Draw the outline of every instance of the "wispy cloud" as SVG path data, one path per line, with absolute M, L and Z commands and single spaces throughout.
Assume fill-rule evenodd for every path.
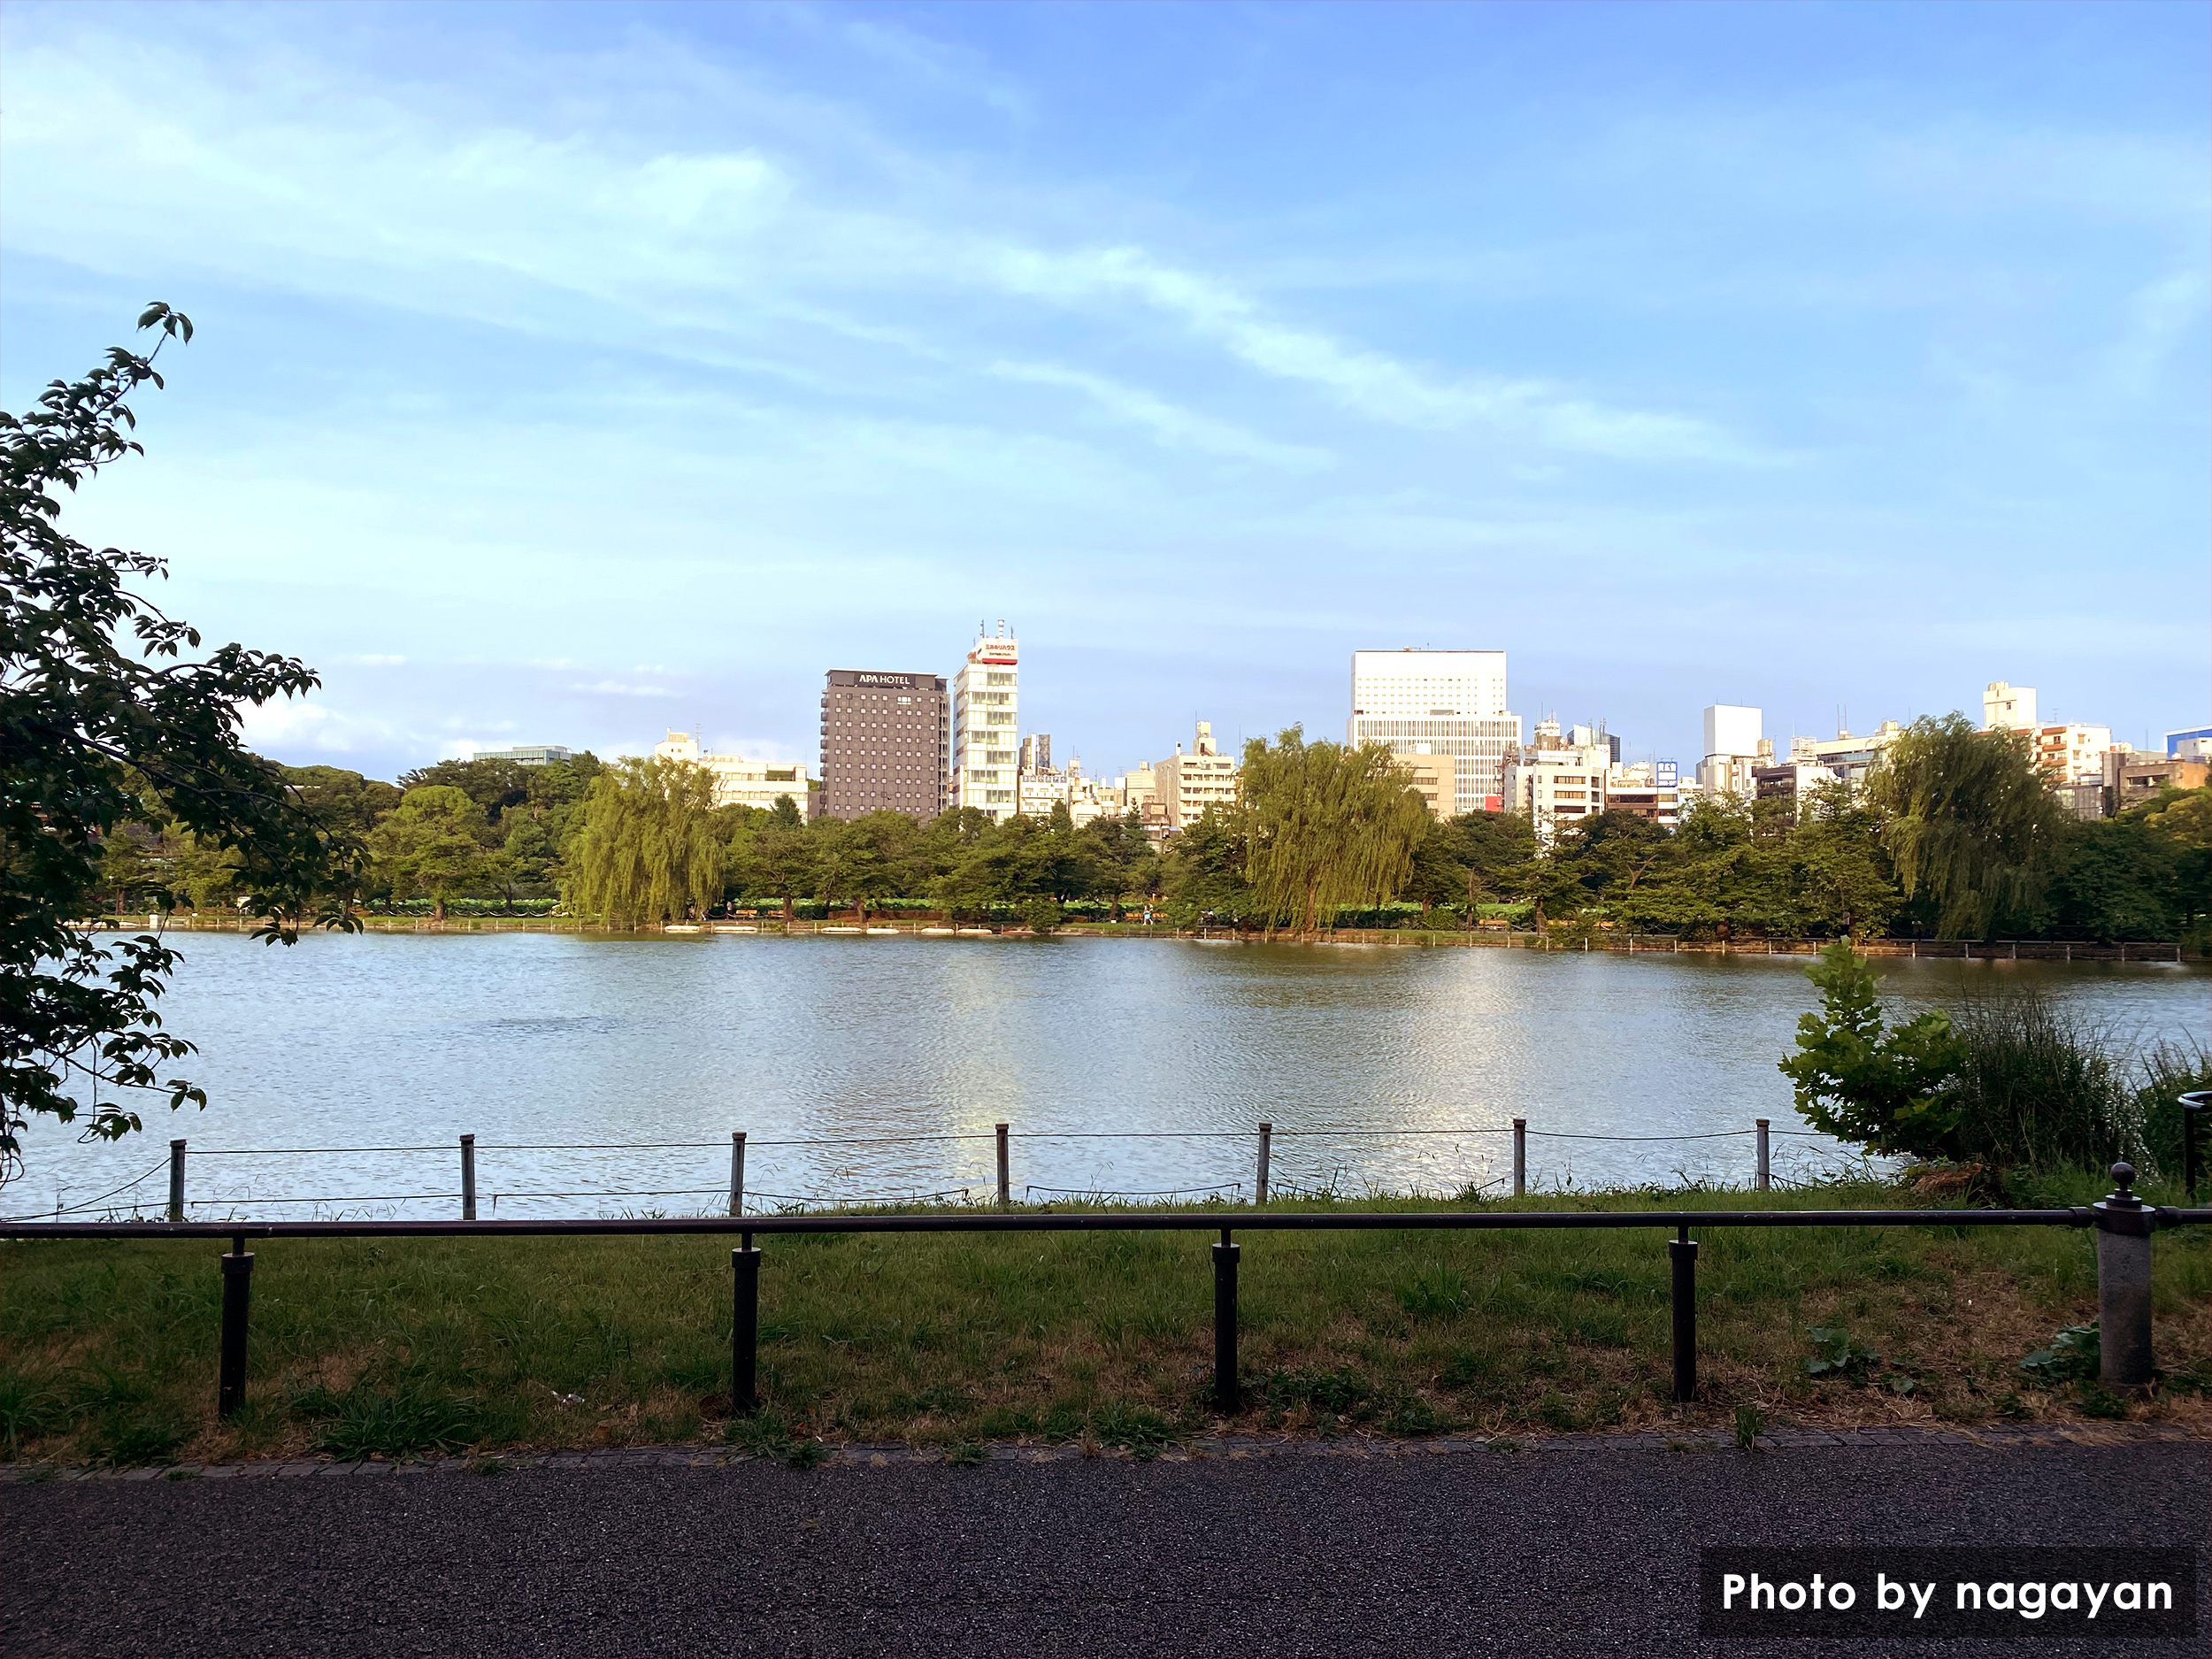
M 674 698 L 681 694 L 667 687 L 625 683 L 610 679 L 587 684 L 581 683 L 571 685 L 567 689 L 581 693 L 643 698 Z
M 1183 408 L 1143 389 L 1081 371 L 1051 364 L 1002 362 L 991 365 L 990 373 L 1004 380 L 1069 388 L 1080 393 L 1116 419 L 1142 427 L 1164 446 L 1302 470 L 1327 466 L 1332 458 L 1326 451 L 1306 446 L 1279 442 Z

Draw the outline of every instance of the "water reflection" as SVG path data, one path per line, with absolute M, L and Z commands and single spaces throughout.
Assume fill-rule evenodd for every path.
M 31 1177 L 5 1195 L 9 1214 L 90 1199 L 156 1164 L 168 1134 L 189 1134 L 195 1148 L 364 1148 L 338 1156 L 194 1157 L 195 1216 L 314 1214 L 305 1197 L 355 1213 L 457 1213 L 455 1136 L 473 1132 L 485 1215 L 712 1209 L 726 1188 L 729 1131 L 749 1132 L 749 1189 L 817 1199 L 989 1187 L 994 1123 L 1013 1124 L 1015 1187 L 1137 1192 L 1250 1185 L 1256 1124 L 1273 1122 L 1278 1187 L 1451 1190 L 1508 1179 L 1509 1118 L 1529 1120 L 1531 1179 L 1542 1187 L 1749 1178 L 1753 1119 L 1773 1119 L 1779 1174 L 1830 1166 L 1837 1148 L 1798 1129 L 1777 1062 L 1813 996 L 1801 959 L 1192 944 L 1147 941 L 722 937 L 658 940 L 515 934 L 311 938 L 288 953 L 212 933 L 191 936 L 166 1018 L 204 1048 L 195 1071 L 215 1102 L 206 1113 L 150 1118 L 148 1135 L 121 1147 L 80 1148 L 46 1125 L 31 1134 Z M 1878 964 L 1901 1003 L 1948 1000 L 1993 984 L 2039 982 L 2128 1040 L 2206 1032 L 2204 972 L 2148 964 L 1904 962 Z M 1583 1138 L 1724 1135 L 1675 1142 Z M 158 1203 L 159 1176 L 136 1190 Z

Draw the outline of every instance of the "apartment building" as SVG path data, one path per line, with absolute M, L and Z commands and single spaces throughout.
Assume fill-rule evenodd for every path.
M 1606 769 L 1602 809 L 1643 818 L 1671 830 L 1678 825 L 1684 803 L 1676 762 L 1669 760 L 1611 764 Z
M 981 632 L 953 680 L 950 736 L 950 804 L 983 811 L 995 821 L 1003 821 L 1018 812 L 1018 724 L 1019 655 L 1018 640 L 1007 634 L 1002 619 L 995 635 Z
M 1453 758 L 1423 753 L 1400 754 L 1396 758 L 1396 768 L 1404 774 L 1409 786 L 1421 795 L 1433 819 L 1454 816 L 1456 804 L 1456 770 Z
M 1503 810 L 1530 818 L 1540 845 L 1550 845 L 1561 826 L 1602 811 L 1606 802 L 1606 776 L 1612 761 L 1610 743 L 1571 744 L 1555 718 L 1539 721 L 1530 744 L 1517 751 L 1506 764 L 1502 783 Z
M 2029 745 L 2032 761 L 2049 787 L 2075 800 L 2078 785 L 2105 783 L 2108 756 L 2131 753 L 2127 745 L 2116 745 L 2108 726 L 2080 722 L 2053 723 L 2039 720 L 2036 689 L 1989 681 L 1984 693 L 1985 730 L 2008 730 L 2021 733 Z
M 1502 650 L 1405 649 L 1354 651 L 1351 668 L 1351 713 L 1347 730 L 1348 743 L 1382 742 L 1400 754 L 1422 754 L 1449 758 L 1454 765 L 1452 814 L 1502 808 L 1504 767 L 1521 745 L 1522 722 L 1507 707 L 1507 654 Z
M 1210 805 L 1233 805 L 1237 798 L 1239 768 L 1235 761 L 1217 754 L 1210 721 L 1197 722 L 1194 750 L 1187 755 L 1179 745 L 1175 754 L 1153 764 L 1155 789 L 1167 829 L 1178 832 L 1195 821 Z
M 845 820 L 887 809 L 925 821 L 944 810 L 949 733 L 946 680 L 932 674 L 834 669 L 827 672 L 820 703 L 821 815 Z
M 710 772 L 716 782 L 716 806 L 739 805 L 772 810 L 780 800 L 787 797 L 803 815 L 820 810 L 815 801 L 820 791 L 811 787 L 803 764 L 749 761 L 736 755 L 705 753 L 697 734 L 671 730 L 653 751 L 657 759 L 688 764 Z

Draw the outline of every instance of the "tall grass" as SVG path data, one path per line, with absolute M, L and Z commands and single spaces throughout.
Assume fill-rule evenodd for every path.
M 1954 1025 L 1967 1045 L 1967 1060 L 1958 1077 L 1963 1113 L 1956 1134 L 1962 1156 L 2000 1169 L 2101 1171 L 2119 1158 L 2145 1164 L 2145 1098 L 2101 1033 L 2078 1011 L 2058 1004 L 2037 987 L 2008 989 L 1968 1001 L 1954 1013 Z
M 2178 1098 L 2183 1093 L 2212 1090 L 2212 1053 L 2193 1040 L 2162 1043 L 2138 1056 L 2133 1108 L 2140 1125 L 2140 1137 L 2151 1175 L 2168 1183 L 2177 1183 L 2182 1179 L 2184 1115 Z M 2212 1164 L 2212 1112 L 2199 1114 L 2198 1142 L 2200 1168 Z

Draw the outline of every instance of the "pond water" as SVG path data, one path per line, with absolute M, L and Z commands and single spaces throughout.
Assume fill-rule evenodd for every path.
M 165 1018 L 203 1048 L 188 1072 L 209 1090 L 206 1111 L 150 1110 L 146 1133 L 119 1146 L 84 1147 L 50 1123 L 32 1126 L 26 1177 L 0 1197 L 9 1215 L 160 1207 L 167 1138 L 189 1136 L 191 1217 L 458 1215 L 457 1135 L 475 1134 L 481 1216 L 726 1210 L 731 1131 L 749 1133 L 747 1187 L 757 1207 L 989 1189 L 994 1124 L 1010 1123 L 1014 1194 L 1250 1193 L 1258 1123 L 1274 1124 L 1271 1177 L 1277 1187 L 1449 1191 L 1510 1182 L 1509 1119 L 1527 1119 L 1532 1186 L 1750 1180 L 1753 1120 L 1771 1118 L 1778 1178 L 1836 1167 L 1842 1149 L 1802 1131 L 1777 1064 L 1814 996 L 1801 958 L 1200 943 L 1155 940 L 406 933 L 308 937 L 289 951 L 219 933 L 188 933 Z M 1956 963 L 1887 958 L 1876 964 L 1899 1008 L 2032 980 L 2085 1012 L 2120 1046 L 2208 1033 L 2208 972 L 2170 964 Z M 141 1175 L 109 1203 L 77 1210 Z

